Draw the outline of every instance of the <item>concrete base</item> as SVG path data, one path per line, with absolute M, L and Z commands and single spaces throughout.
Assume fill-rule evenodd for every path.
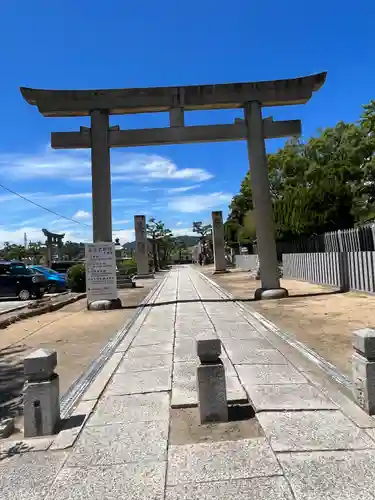
M 144 279 L 154 279 L 155 277 L 153 273 L 149 273 L 147 274 L 141 274 L 135 275 L 133 279 L 137 280 Z
M 59 384 L 59 380 L 58 375 L 54 374 L 49 380 L 38 382 L 26 382 L 24 388 L 23 396 L 24 400 L 24 437 L 33 437 L 51 435 L 55 432 L 56 427 L 60 420 Z
M 288 291 L 284 288 L 268 289 L 260 288 L 255 291 L 254 298 L 256 300 L 265 300 L 276 299 L 285 298 L 289 296 Z
M 216 275 L 221 274 L 225 274 L 230 272 L 230 271 L 226 269 L 224 270 L 216 270 L 211 274 Z
M 96 311 L 103 310 L 108 310 L 121 309 L 122 305 L 121 301 L 118 297 L 117 299 L 109 300 L 97 300 L 92 302 L 87 305 L 88 310 Z

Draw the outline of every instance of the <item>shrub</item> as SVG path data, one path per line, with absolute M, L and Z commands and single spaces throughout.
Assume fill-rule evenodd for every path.
M 118 262 L 117 261 L 117 266 L 119 271 L 123 274 L 129 275 L 129 276 L 137 274 L 137 267 L 135 259 L 130 259 Z
M 69 268 L 67 276 L 68 285 L 70 289 L 74 292 L 82 293 L 86 291 L 86 282 L 85 265 L 81 263 L 73 266 Z

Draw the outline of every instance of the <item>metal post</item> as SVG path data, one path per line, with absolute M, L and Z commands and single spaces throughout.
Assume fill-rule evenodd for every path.
M 91 118 L 91 151 L 92 173 L 92 202 L 93 224 L 93 242 L 112 242 L 112 217 L 111 184 L 110 159 L 109 138 L 109 119 L 108 112 L 101 110 L 95 110 L 90 112 Z
M 262 116 L 261 103 L 255 101 L 244 104 L 244 111 L 247 128 L 247 135 L 248 153 L 251 175 L 252 189 L 256 226 L 257 245 L 260 268 L 261 288 L 255 291 L 255 298 L 260 299 L 281 298 L 288 295 L 287 290 L 280 287 L 275 237 L 274 230 L 272 204 L 269 189 L 268 167 L 263 129 L 263 121 Z

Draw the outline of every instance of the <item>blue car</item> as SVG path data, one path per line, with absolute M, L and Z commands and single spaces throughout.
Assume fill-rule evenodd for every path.
M 67 285 L 66 276 L 50 268 L 44 266 L 38 265 L 27 266 L 31 269 L 37 274 L 40 274 L 47 278 L 48 284 L 48 293 L 57 293 L 62 292 L 67 290 Z

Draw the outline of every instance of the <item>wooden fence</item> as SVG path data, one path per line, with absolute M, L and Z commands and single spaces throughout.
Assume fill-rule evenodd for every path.
M 361 291 L 375 293 L 375 251 L 360 251 L 356 252 L 298 253 L 283 255 L 283 277 L 306 281 L 323 285 L 328 285 L 345 290 Z
M 287 242 L 277 242 L 277 248 L 278 254 L 305 253 L 334 252 L 347 252 L 370 251 L 375 251 L 375 224 L 367 224 L 369 225 L 360 226 L 356 228 L 325 233 L 320 235 L 316 235 Z

